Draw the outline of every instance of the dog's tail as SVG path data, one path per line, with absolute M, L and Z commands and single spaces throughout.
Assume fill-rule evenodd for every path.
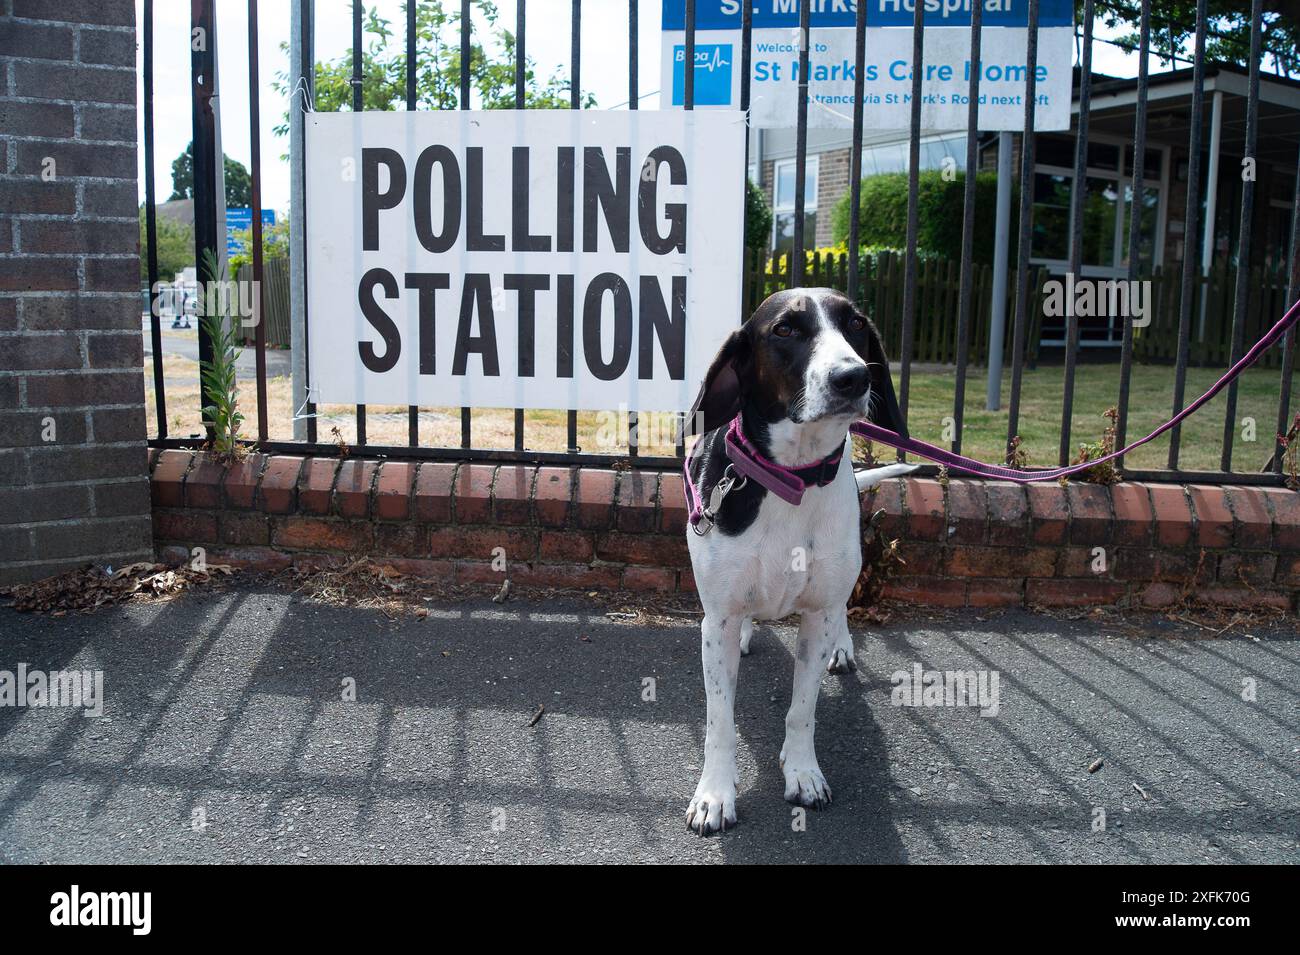
M 859 493 L 872 488 L 889 479 L 905 475 L 916 470 L 918 465 L 914 464 L 897 463 L 876 468 L 855 471 L 855 478 Z

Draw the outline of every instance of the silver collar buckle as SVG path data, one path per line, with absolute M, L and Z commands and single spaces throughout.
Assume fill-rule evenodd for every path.
M 696 534 L 702 536 L 708 533 L 715 526 L 717 513 L 727 495 L 732 491 L 745 487 L 749 478 L 736 475 L 733 465 L 729 463 L 726 468 L 722 477 L 714 487 L 709 495 L 708 503 L 702 507 L 700 520 L 693 527 Z

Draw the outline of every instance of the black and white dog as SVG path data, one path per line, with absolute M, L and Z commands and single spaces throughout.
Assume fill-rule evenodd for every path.
M 740 655 L 748 652 L 754 619 L 777 619 L 800 613 L 792 696 L 780 759 L 787 801 L 821 809 L 832 797 L 814 750 L 815 709 L 823 672 L 842 672 L 855 667 L 846 606 L 862 564 L 858 491 L 913 469 L 911 465 L 892 465 L 854 475 L 848 433 L 850 423 L 863 417 L 905 434 L 880 337 L 870 321 L 843 295 L 831 289 L 796 289 L 774 293 L 723 343 L 708 372 L 689 420 L 701 436 L 687 461 L 688 495 L 708 504 L 687 533 L 694 576 L 703 607 L 702 655 L 707 704 L 704 770 L 686 813 L 687 826 L 702 835 L 736 824 L 736 734 L 733 707 Z M 733 440 L 808 486 L 797 507 L 729 468 L 726 432 L 730 426 Z

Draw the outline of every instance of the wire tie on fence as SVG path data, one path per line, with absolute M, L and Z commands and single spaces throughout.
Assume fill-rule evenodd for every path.
M 317 413 L 304 414 L 304 411 L 308 404 L 313 404 L 312 397 L 313 387 L 309 385 L 303 404 L 292 417 L 293 421 L 310 419 L 320 417 Z
M 304 113 L 311 113 L 315 112 L 314 102 L 313 102 L 310 91 L 306 85 L 306 77 L 299 77 L 291 93 L 290 100 L 301 91 L 303 104 L 301 108 Z

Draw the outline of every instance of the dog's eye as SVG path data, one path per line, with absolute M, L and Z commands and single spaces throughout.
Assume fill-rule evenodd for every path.
M 856 332 L 864 329 L 866 325 L 866 321 L 863 317 L 855 315 L 849 319 L 847 325 L 849 329 Z
M 785 322 L 780 322 L 773 327 L 772 331 L 776 336 L 784 338 L 788 337 L 793 333 L 793 329 L 791 325 Z

